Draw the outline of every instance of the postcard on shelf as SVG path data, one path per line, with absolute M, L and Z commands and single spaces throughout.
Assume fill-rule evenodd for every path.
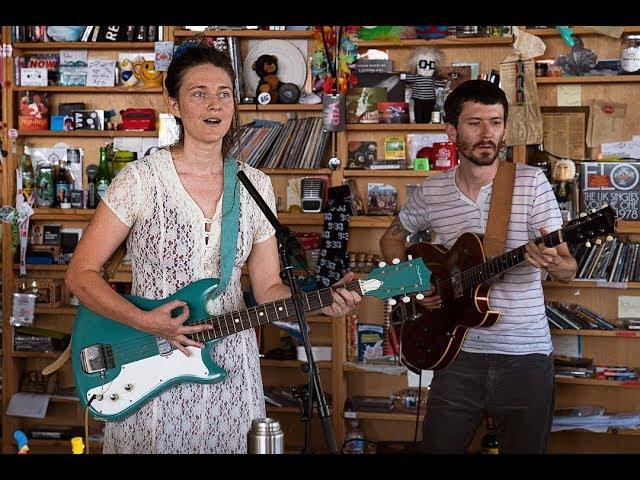
M 48 86 L 47 68 L 20 68 L 20 81 L 22 86 Z
M 384 141 L 384 160 L 405 160 L 406 156 L 405 146 L 405 142 L 404 138 L 392 137 L 387 137 Z
M 155 60 L 155 69 L 158 71 L 166 71 L 171 61 L 173 53 L 174 46 L 174 42 L 170 41 L 165 42 L 155 42 L 154 46 Z
M 88 50 L 61 50 L 60 53 L 59 80 L 59 85 L 72 86 L 85 86 L 87 81 L 88 59 Z
M 352 88 L 347 91 L 346 98 L 346 118 L 348 124 L 364 123 L 365 124 L 378 123 L 378 103 L 387 101 L 387 89 L 379 87 L 364 87 L 362 88 Z
M 49 130 L 50 114 L 48 96 L 47 92 L 26 91 L 20 98 L 20 109 L 18 121 L 20 130 Z
M 349 141 L 348 144 L 347 169 L 364 169 L 370 166 L 373 161 L 377 159 L 377 143 L 374 141 Z
M 86 81 L 86 86 L 105 87 L 115 86 L 115 60 L 97 58 L 93 58 L 88 61 L 87 83 Z
M 367 193 L 368 202 L 367 215 L 395 215 L 397 208 L 397 189 L 392 185 L 380 183 L 368 183 L 368 188 Z

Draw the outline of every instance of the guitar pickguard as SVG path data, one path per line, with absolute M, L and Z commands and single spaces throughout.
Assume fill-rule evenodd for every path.
M 178 350 L 173 351 L 170 355 L 163 356 L 159 355 L 122 365 L 120 372 L 112 381 L 91 389 L 87 393 L 87 402 L 95 393 L 96 397 L 91 404 L 91 408 L 96 416 L 103 416 L 111 418 L 124 418 L 129 413 L 138 409 L 150 398 L 174 384 L 187 382 L 214 383 L 223 379 L 225 375 L 219 372 L 211 374 L 203 361 L 203 355 L 210 355 L 209 346 L 202 349 L 195 347 L 186 347 L 192 355 L 188 357 Z

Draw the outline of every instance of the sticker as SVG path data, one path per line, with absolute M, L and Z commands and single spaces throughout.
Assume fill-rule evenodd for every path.
M 8 132 L 8 137 L 13 140 L 17 138 L 19 134 L 17 129 L 14 128 L 10 128 Z

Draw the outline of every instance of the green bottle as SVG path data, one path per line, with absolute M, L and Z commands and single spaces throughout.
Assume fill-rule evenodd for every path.
M 96 180 L 96 189 L 98 200 L 102 198 L 110 184 L 112 179 L 110 170 L 107 161 L 107 152 L 106 147 L 100 147 L 100 158 Z

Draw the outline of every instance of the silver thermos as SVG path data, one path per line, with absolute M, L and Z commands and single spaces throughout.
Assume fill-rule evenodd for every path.
M 269 418 L 253 419 L 251 428 L 247 435 L 248 443 L 248 454 L 284 454 L 284 436 L 279 421 Z

